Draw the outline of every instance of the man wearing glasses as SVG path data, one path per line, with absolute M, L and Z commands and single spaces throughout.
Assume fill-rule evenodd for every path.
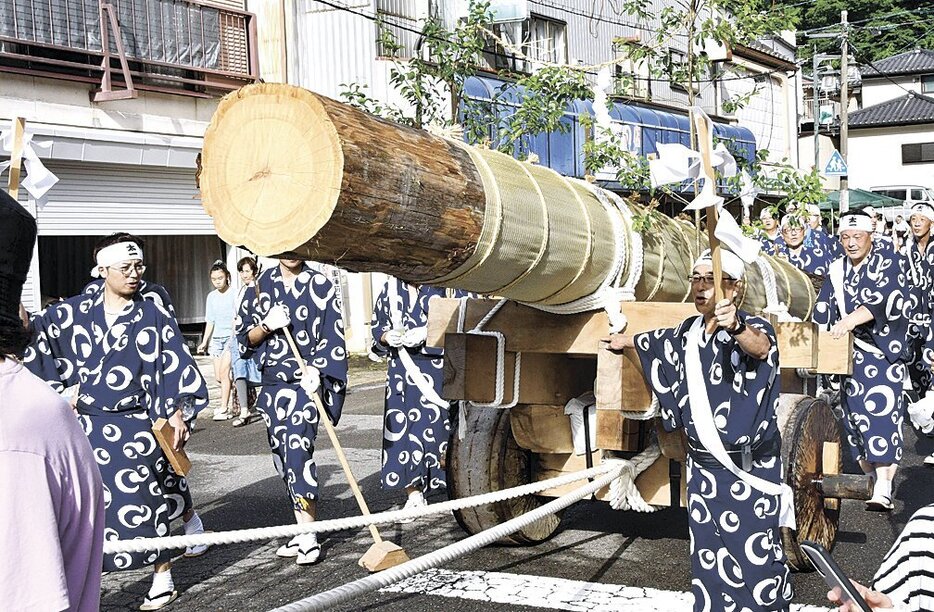
M 167 535 L 172 514 L 187 512 L 186 533 L 200 527 L 200 520 L 191 509 L 190 495 L 183 499 L 188 484 L 174 472 L 153 435 L 151 427 L 155 419 L 166 418 L 174 425 L 174 447 L 181 450 L 188 437 L 188 423 L 208 400 L 205 383 L 185 344 L 175 320 L 165 309 L 139 295 L 144 263 L 142 246 L 130 236 L 96 249 L 96 268 L 104 283 L 95 294 L 81 294 L 52 306 L 32 319 L 36 335 L 24 355 L 24 366 L 58 390 L 77 386 L 74 408 L 92 447 L 104 482 L 106 518 L 105 539 L 130 539 Z M 171 574 L 170 550 L 104 555 L 104 571 L 130 570 L 154 564 L 154 582 L 140 609 L 153 611 L 171 603 L 177 596 Z
M 874 481 L 873 495 L 867 502 L 867 510 L 888 512 L 893 509 L 892 484 L 903 450 L 902 424 L 904 411 L 903 387 L 907 380 L 906 357 L 910 355 L 909 316 L 910 304 L 906 290 L 907 280 L 902 263 L 892 250 L 875 247 L 874 220 L 861 210 L 845 213 L 840 219 L 839 236 L 845 254 L 831 263 L 815 307 L 813 320 L 839 338 L 853 331 L 854 345 L 853 374 L 842 378 L 841 404 L 843 411 L 842 421 L 852 456 Z
M 778 352 L 774 328 L 764 319 L 747 314 L 736 307 L 736 298 L 742 291 L 745 263 L 730 252 L 722 251 L 723 299 L 716 303 L 711 258 L 708 250 L 696 261 L 689 278 L 694 304 L 700 316 L 692 316 L 676 327 L 634 335 L 614 335 L 609 338 L 611 350 L 635 347 L 647 380 L 659 402 L 661 419 L 667 432 L 683 427 L 688 439 L 688 505 L 695 611 L 715 609 L 788 610 L 793 592 L 778 527 L 794 525 L 791 491 L 783 482 L 783 467 L 780 455 L 781 443 L 776 417 L 779 389 L 776 379 L 778 371 Z
M 137 291 L 142 297 L 157 304 L 167 311 L 174 319 L 176 315 L 172 301 L 168 292 L 163 286 L 146 280 L 142 278 L 147 266 L 140 264 L 141 268 L 139 274 Z M 99 252 L 108 246 L 121 242 L 131 242 L 136 244 L 141 248 L 145 248 L 143 241 L 138 237 L 130 234 L 121 232 L 106 237 L 97 243 L 92 255 L 95 261 Z M 99 276 L 99 268 L 95 265 L 91 271 L 91 276 L 95 278 L 84 287 L 81 293 L 90 294 L 95 294 L 104 286 L 103 278 Z M 129 263 L 123 271 L 129 277 Z
M 783 216 L 781 224 L 781 235 L 775 242 L 775 255 L 785 259 L 799 269 L 811 275 L 824 276 L 832 257 L 825 249 L 825 245 L 819 240 L 812 240 L 810 247 L 805 244 L 805 237 L 808 230 L 800 217 L 790 214 Z

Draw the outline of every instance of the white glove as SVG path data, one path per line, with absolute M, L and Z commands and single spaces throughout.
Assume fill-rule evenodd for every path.
M 266 316 L 260 323 L 271 331 L 273 331 L 284 328 L 290 324 L 290 317 L 285 307 L 281 304 L 277 304 L 272 306 Z
M 402 344 L 407 347 L 412 348 L 417 347 L 425 343 L 427 339 L 427 327 L 421 326 L 422 327 L 417 327 L 407 330 L 403 335 L 402 340 Z
M 401 329 L 391 329 L 390 331 L 386 332 L 384 338 L 386 343 L 391 347 L 397 348 L 402 346 L 405 330 Z
M 314 367 L 309 365 L 305 367 L 308 375 L 304 375 L 300 381 L 300 387 L 310 396 L 317 392 L 321 385 L 321 378 L 320 371 Z

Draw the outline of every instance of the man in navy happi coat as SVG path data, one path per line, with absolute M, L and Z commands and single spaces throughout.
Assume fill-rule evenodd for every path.
M 76 386 L 75 410 L 95 452 L 105 489 L 106 524 L 105 539 L 128 539 L 169 535 L 169 521 L 187 506 L 190 515 L 190 496 L 187 501 L 176 491 L 188 489 L 184 479 L 175 473 L 151 431 L 154 420 L 166 417 L 175 429 L 174 448 L 181 449 L 188 436 L 188 425 L 207 400 L 207 388 L 173 317 L 160 306 L 139 296 L 140 279 L 145 270 L 142 247 L 131 239 L 121 239 L 96 250 L 96 263 L 104 284 L 97 293 L 80 295 L 56 304 L 34 317 L 35 339 L 24 355 L 24 365 L 57 390 Z M 105 571 L 128 570 L 155 563 L 154 581 L 141 609 L 154 610 L 166 606 L 177 597 L 171 575 L 170 550 L 105 555 Z M 200 526 L 200 519 L 187 515 L 186 532 Z
M 246 288 L 235 323 L 241 358 L 249 358 L 257 351 L 262 384 L 256 406 L 263 416 L 275 467 L 285 482 L 297 523 L 315 521 L 318 495 L 318 477 L 313 453 L 318 427 L 318 413 L 312 395 L 318 394 L 332 422 L 336 424 L 340 417 L 347 385 L 347 365 L 341 306 L 335 286 L 325 275 L 314 270 L 293 254 L 279 258 L 279 265 L 263 272 L 252 287 Z M 320 547 L 315 533 L 306 533 L 295 537 L 276 551 L 278 556 L 295 559 L 299 565 L 313 564 L 320 558 Z M 303 376 L 287 340 L 286 330 L 292 335 L 300 355 L 307 365 L 307 376 Z
M 829 329 L 836 338 L 853 331 L 854 344 L 853 373 L 842 380 L 841 402 L 844 414 L 843 423 L 851 453 L 863 470 L 875 480 L 872 498 L 867 503 L 867 510 L 892 511 L 892 482 L 903 451 L 902 423 L 904 410 L 903 389 L 907 382 L 906 355 L 910 355 L 909 320 L 909 301 L 906 297 L 906 280 L 902 263 L 892 248 L 874 245 L 873 220 L 861 211 L 852 211 L 840 217 L 839 234 L 845 254 L 831 264 L 814 310 L 813 321 Z
M 610 337 L 610 349 L 636 348 L 646 379 L 659 402 L 661 419 L 667 432 L 683 428 L 688 438 L 687 490 L 695 612 L 746 610 L 767 611 L 788 610 L 793 592 L 778 527 L 794 525 L 791 491 L 783 482 L 781 442 L 775 413 L 779 397 L 777 344 L 774 330 L 766 320 L 738 310 L 734 303 L 744 276 L 744 263 L 732 253 L 721 251 L 723 266 L 723 300 L 715 304 L 711 258 L 708 251 L 694 264 L 691 281 L 695 306 L 700 314 L 671 329 L 661 329 L 633 336 L 617 335 Z
M 446 297 L 446 290 L 424 285 L 414 286 L 390 276 L 376 301 L 372 326 L 374 352 L 389 358 L 384 416 L 381 475 L 382 486 L 391 489 L 405 489 L 407 493 L 406 509 L 426 505 L 423 493 L 444 487 L 447 481 L 441 466 L 450 436 L 450 403 L 441 397 L 443 374 L 443 349 L 426 346 L 429 303 L 433 297 Z M 451 297 L 461 297 L 465 293 L 457 292 Z

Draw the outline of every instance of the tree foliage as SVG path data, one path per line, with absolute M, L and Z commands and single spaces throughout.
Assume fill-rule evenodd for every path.
M 799 48 L 801 58 L 810 59 L 815 44 L 819 53 L 839 53 L 839 42 L 833 39 L 806 40 L 804 32 L 830 32 L 840 24 L 841 10 L 847 10 L 850 27 L 849 41 L 858 63 L 871 62 L 917 48 L 934 49 L 934 4 L 929 0 L 816 0 L 803 4 L 798 0 L 775 0 L 776 5 L 785 7 L 800 31 Z

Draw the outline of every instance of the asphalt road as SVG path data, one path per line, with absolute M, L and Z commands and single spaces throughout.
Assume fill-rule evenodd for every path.
M 332 610 L 394 610 L 429 611 L 580 609 L 605 610 L 686 610 L 682 593 L 691 587 L 686 512 L 666 509 L 649 515 L 615 511 L 601 502 L 581 502 L 566 510 L 560 531 L 548 543 L 526 548 L 489 547 L 443 565 L 443 569 L 405 583 L 406 593 L 385 591 L 368 594 Z M 300 567 L 273 554 L 280 541 L 217 546 L 198 559 L 180 559 L 172 572 L 181 596 L 169 609 L 198 611 L 219 610 L 268 610 L 368 575 L 356 562 L 372 543 L 366 530 L 323 535 L 323 560 L 311 567 Z M 194 466 L 190 481 L 195 502 L 208 530 L 217 531 L 286 524 L 294 521 L 283 483 L 275 473 L 261 420 L 236 430 L 227 422 L 216 423 L 204 418 L 188 447 Z M 934 470 L 922 465 L 923 456 L 934 451 L 934 440 L 918 439 L 907 427 L 906 460 L 897 478 L 896 509 L 890 515 L 864 512 L 862 502 L 845 501 L 834 556 L 850 577 L 867 582 L 894 539 L 914 510 L 932 501 Z M 372 511 L 397 509 L 404 500 L 401 493 L 381 490 L 378 479 L 382 394 L 375 372 L 359 376 L 348 397 L 338 432 Z M 336 518 L 359 514 L 331 446 L 322 431 L 316 449 L 321 485 L 319 519 Z M 451 515 L 381 529 L 384 537 L 401 545 L 413 558 L 465 537 Z M 106 575 L 103 582 L 102 610 L 124 610 L 138 607 L 151 582 L 151 573 L 143 570 Z M 795 580 L 797 610 L 826 605 L 823 581 L 815 574 L 797 574 Z M 588 600 L 575 607 L 562 592 Z M 444 500 L 442 493 L 429 501 Z

